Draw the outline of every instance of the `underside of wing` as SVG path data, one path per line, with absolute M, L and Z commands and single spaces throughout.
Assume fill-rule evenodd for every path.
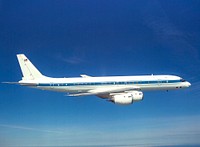
M 129 87 L 119 87 L 103 88 L 99 88 L 87 91 L 88 92 L 74 93 L 69 94 L 69 96 L 81 96 L 92 95 L 96 95 L 100 97 L 104 95 L 108 95 L 112 94 L 111 95 L 115 93 L 122 93 L 128 91 L 134 90 L 138 90 L 140 88 L 137 86 L 133 86 Z

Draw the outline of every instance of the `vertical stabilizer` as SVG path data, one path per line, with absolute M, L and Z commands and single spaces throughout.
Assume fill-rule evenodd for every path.
M 23 75 L 22 80 L 33 80 L 35 79 L 44 77 L 39 71 L 30 61 L 24 54 L 17 54 L 17 56 L 21 69 Z

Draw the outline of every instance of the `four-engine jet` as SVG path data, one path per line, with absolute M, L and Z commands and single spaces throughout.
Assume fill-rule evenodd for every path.
M 101 98 L 104 98 L 114 103 L 119 104 L 131 104 L 134 102 L 141 101 L 143 98 L 143 91 L 152 90 L 169 90 L 185 88 L 191 86 L 191 84 L 185 80 L 177 76 L 171 75 L 156 75 L 134 76 L 117 76 L 97 77 L 93 77 L 86 75 L 81 75 L 81 77 L 73 78 L 53 78 L 45 76 L 36 68 L 24 54 L 18 54 L 17 56 L 21 69 L 23 75 L 22 79 L 18 82 L 13 82 L 13 83 L 40 89 L 44 90 L 48 90 L 68 93 L 69 96 L 78 96 L 95 95 Z

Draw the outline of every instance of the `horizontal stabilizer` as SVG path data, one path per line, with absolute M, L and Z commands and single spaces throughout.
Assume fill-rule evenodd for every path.
M 18 82 L 1 82 L 4 84 L 21 84 Z
M 25 82 L 27 83 L 23 82 L 3 82 L 1 83 L 8 84 L 16 84 L 26 86 L 36 86 L 38 84 L 34 83 L 32 83 L 28 82 L 30 83 Z

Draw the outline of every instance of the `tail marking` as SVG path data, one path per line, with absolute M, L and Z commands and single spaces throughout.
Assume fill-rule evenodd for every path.
M 30 61 L 24 54 L 17 54 L 18 61 L 20 65 L 21 69 L 23 75 L 22 80 L 32 80 L 44 77 L 40 72 Z

